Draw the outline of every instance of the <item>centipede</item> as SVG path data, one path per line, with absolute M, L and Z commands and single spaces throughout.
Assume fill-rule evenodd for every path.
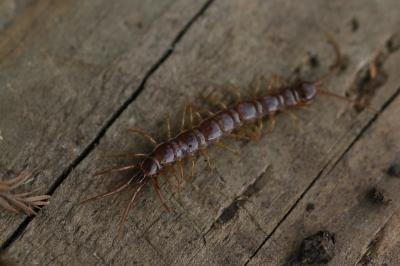
M 318 94 L 324 94 L 346 100 L 348 98 L 320 89 L 323 82 L 332 76 L 341 68 L 341 54 L 338 44 L 328 35 L 328 40 L 335 52 L 336 58 L 334 62 L 326 73 L 314 81 L 298 80 L 291 85 L 280 86 L 275 93 L 266 93 L 250 100 L 238 101 L 228 106 L 222 104 L 217 112 L 208 112 L 207 117 L 203 117 L 199 112 L 195 112 L 198 122 L 193 124 L 193 111 L 195 107 L 190 105 L 185 108 L 185 113 L 189 108 L 191 126 L 172 137 L 170 131 L 169 119 L 167 120 L 168 132 L 168 139 L 158 144 L 152 137 L 141 130 L 135 129 L 135 133 L 139 133 L 156 146 L 148 154 L 136 154 L 144 157 L 137 163 L 115 167 L 95 173 L 95 175 L 101 175 L 116 172 L 132 170 L 133 174 L 129 177 L 127 181 L 108 192 L 84 200 L 80 203 L 85 203 L 105 198 L 121 192 L 129 187 L 133 187 L 128 203 L 123 211 L 120 226 L 124 224 L 130 209 L 146 185 L 150 183 L 163 206 L 168 211 L 170 210 L 162 193 L 159 180 L 168 169 L 177 166 L 183 178 L 183 162 L 190 161 L 192 166 L 190 175 L 193 175 L 194 158 L 199 155 L 203 156 L 208 163 L 207 149 L 212 145 L 219 145 L 231 149 L 221 142 L 222 138 L 234 135 L 239 130 L 249 125 L 257 124 L 260 129 L 267 118 L 271 129 L 275 124 L 275 116 L 288 110 L 312 105 Z M 182 124 L 186 124 L 183 115 Z

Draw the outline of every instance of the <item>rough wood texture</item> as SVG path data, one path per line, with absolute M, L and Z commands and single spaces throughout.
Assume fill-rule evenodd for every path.
M 398 240 L 392 236 L 399 230 L 399 180 L 384 173 L 399 157 L 399 80 L 397 66 L 400 62 L 398 1 L 352 1 L 346 4 L 342 1 L 261 1 L 227 0 L 213 2 L 183 36 L 172 54 L 150 78 L 139 95 L 113 123 L 96 147 L 85 154 L 54 192 L 52 204 L 31 221 L 21 237 L 11 243 L 7 254 L 22 264 L 53 265 L 78 264 L 147 265 L 276 265 L 292 262 L 302 238 L 323 229 L 335 232 L 337 239 L 337 251 L 331 265 L 390 263 L 398 262 Z M 117 226 L 122 208 L 126 205 L 128 193 L 87 205 L 78 205 L 80 200 L 107 190 L 124 180 L 124 175 L 92 178 L 94 172 L 122 160 L 105 159 L 107 155 L 130 150 L 143 151 L 150 148 L 141 141 L 126 134 L 125 129 L 132 127 L 144 128 L 160 139 L 165 138 L 164 120 L 168 112 L 179 125 L 181 111 L 185 102 L 199 102 L 200 92 L 208 87 L 219 88 L 229 82 L 242 86 L 245 93 L 253 89 L 248 86 L 256 75 L 275 73 L 286 76 L 299 75 L 310 80 L 326 72 L 334 57 L 323 31 L 334 34 L 346 59 L 346 67 L 324 86 L 331 91 L 366 101 L 378 111 L 364 110 L 360 113 L 350 104 L 323 96 L 308 110 L 295 110 L 300 120 L 296 126 L 285 114 L 277 117 L 278 124 L 273 133 L 264 136 L 259 143 L 227 142 L 241 149 L 240 157 L 215 148 L 210 151 L 215 170 L 210 171 L 202 160 L 197 163 L 195 178 L 178 194 L 163 186 L 173 212 L 165 213 L 152 190 L 147 189 L 131 211 L 122 240 L 117 238 Z M 34 75 L 39 81 L 17 79 L 21 70 L 10 63 L 8 76 L 23 93 L 14 99 L 14 106 L 36 96 L 35 107 L 42 113 L 26 118 L 35 128 L 28 132 L 13 121 L 24 113 L 23 105 L 10 111 L 0 121 L 4 139 L 14 137 L 0 161 L 8 169 L 19 169 L 24 161 L 31 167 L 47 168 L 40 176 L 41 183 L 49 186 L 58 175 L 70 167 L 71 162 L 98 133 L 118 104 L 127 100 L 143 76 L 146 69 L 166 48 L 156 40 L 170 40 L 200 8 L 202 4 L 179 1 L 167 4 L 161 17 L 152 12 L 147 19 L 154 21 L 148 29 L 131 39 L 121 35 L 119 40 L 127 44 L 119 52 L 123 54 L 101 62 L 102 70 L 80 78 L 78 83 L 65 83 L 65 76 L 72 71 L 78 75 L 84 75 L 71 63 L 65 65 L 65 74 L 57 75 L 54 62 Z M 134 3 L 108 14 L 105 0 L 101 11 L 111 17 L 106 26 L 92 25 L 91 49 L 100 49 L 98 34 L 107 40 L 112 29 L 101 34 L 122 11 L 135 17 L 129 10 Z M 370 203 L 365 195 L 374 185 L 383 188 L 392 201 L 382 205 Z M 31 57 L 33 52 L 22 48 L 40 43 L 25 37 L 22 46 L 10 55 Z M 377 67 L 377 81 L 369 81 L 367 71 L 369 61 Z M 80 26 L 67 17 L 59 20 L 74 33 Z M 57 80 L 60 87 L 45 100 L 41 98 Z M 45 78 L 47 86 L 39 85 L 44 70 L 59 78 Z M 34 140 L 32 146 L 21 151 L 19 147 L 27 137 Z M 72 128 L 64 131 L 62 117 L 71 117 L 68 123 Z M 47 41 L 51 50 L 67 44 Z M 53 11 L 54 20 L 68 13 L 64 3 L 62 15 Z M 37 64 L 47 62 L 47 57 L 37 57 Z M 70 62 L 75 55 L 66 54 L 65 59 Z M 102 86 L 105 68 L 108 82 Z M 12 95 L 9 88 L 0 99 Z M 318 64 L 310 64 L 310 55 L 317 60 Z M 6 136 L 3 128 L 12 128 Z M 78 102 L 68 103 L 68 96 Z M 72 145 L 78 138 L 81 146 Z M 97 16 L 99 12 L 87 7 Z M 18 223 L 11 221 L 9 228 Z
M 0 91 L 0 174 L 2 178 L 7 178 L 22 170 L 31 171 L 36 170 L 36 178 L 31 185 L 35 187 L 43 186 L 45 190 L 52 189 L 79 161 L 119 109 L 132 97 L 147 73 L 170 47 L 173 39 L 204 3 L 197 1 L 163 1 L 161 5 L 156 1 L 119 1 L 114 3 L 107 0 L 83 4 L 61 1 L 38 1 L 28 6 L 22 11 L 15 7 L 16 16 L 5 24 L 10 24 L 1 32 L 0 47 L 0 81 L 2 89 Z M 0 218 L 1 223 L 0 238 L 3 243 L 24 217 L 14 217 L 1 213 Z

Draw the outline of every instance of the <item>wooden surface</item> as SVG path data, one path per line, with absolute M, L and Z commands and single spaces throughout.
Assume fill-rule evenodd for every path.
M 42 186 L 53 194 L 51 204 L 32 219 L 0 213 L 0 238 L 7 255 L 22 265 L 279 265 L 292 262 L 302 239 L 322 229 L 335 233 L 337 251 L 330 265 L 395 265 L 400 262 L 398 234 L 400 230 L 399 197 L 400 180 L 385 174 L 393 163 L 400 163 L 399 76 L 400 18 L 398 1 L 269 1 L 219 0 L 207 5 L 206 1 L 88 1 L 83 4 L 73 1 L 22 1 L 6 0 L 0 7 L 0 59 L 0 175 L 6 178 L 22 170 L 36 171 L 35 180 L 26 187 Z M 110 165 L 130 161 L 126 159 L 109 159 L 107 155 L 129 151 L 147 151 L 150 146 L 125 132 L 129 127 L 141 127 L 160 139 L 166 138 L 165 119 L 169 112 L 175 127 L 179 125 L 184 104 L 190 102 L 203 103 L 199 96 L 203 90 L 220 89 L 227 83 L 239 84 L 245 94 L 252 94 L 250 84 L 255 77 L 274 73 L 288 77 L 298 76 L 311 80 L 324 73 L 335 58 L 323 32 L 331 32 L 340 46 L 346 63 L 340 73 L 324 85 L 327 90 L 366 102 L 378 111 L 365 109 L 360 112 L 353 105 L 323 95 L 307 110 L 294 110 L 300 121 L 294 124 L 288 115 L 279 115 L 274 132 L 263 137 L 259 143 L 226 141 L 242 151 L 239 157 L 214 147 L 210 152 L 214 170 L 209 170 L 205 162 L 198 159 L 195 176 L 178 195 L 173 189 L 163 186 L 173 212 L 165 212 L 151 189 L 146 189 L 130 213 L 122 240 L 117 238 L 117 227 L 122 209 L 126 204 L 128 193 L 122 193 L 115 197 L 85 205 L 77 204 L 83 199 L 110 189 L 124 180 L 124 174 L 92 178 L 93 173 Z M 383 189 L 390 202 L 381 205 L 370 202 L 366 196 L 368 191 L 375 186 Z M 377 68 L 377 80 L 369 81 L 367 70 L 371 61 Z

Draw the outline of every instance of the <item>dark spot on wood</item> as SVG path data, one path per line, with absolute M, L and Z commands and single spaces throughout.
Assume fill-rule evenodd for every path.
M 222 214 L 218 217 L 217 222 L 217 223 L 222 224 L 224 224 L 231 220 L 236 214 L 239 209 L 239 206 L 238 201 L 234 200 L 229 206 L 223 210 Z
M 301 244 L 299 252 L 299 261 L 304 264 L 322 263 L 326 263 L 330 261 L 333 257 L 335 253 L 335 235 L 327 231 L 320 231 L 304 239 Z
M 318 68 L 320 64 L 318 56 L 316 54 L 308 53 L 309 59 L 308 61 L 312 69 L 313 68 Z
M 386 55 L 382 54 L 377 56 L 375 60 L 366 65 L 359 71 L 355 80 L 349 91 L 345 94 L 348 96 L 355 95 L 354 103 L 354 109 L 358 112 L 362 112 L 365 108 L 369 106 L 372 99 L 376 93 L 379 88 L 383 86 L 386 82 L 388 77 L 386 73 L 384 72 L 382 67 L 384 62 L 386 59 Z
M 0 254 L 0 266 L 15 266 L 18 265 L 7 256 L 2 252 Z
M 351 23 L 350 21 L 351 26 L 351 30 L 352 32 L 356 32 L 359 28 L 359 20 L 358 22 L 357 18 L 352 18 Z
M 308 203 L 306 206 L 306 211 L 310 212 L 314 210 L 315 208 L 315 204 L 313 203 Z
M 364 266 L 371 265 L 371 263 L 373 260 L 374 256 L 378 256 L 377 255 L 376 253 L 378 249 L 382 239 L 384 235 L 384 232 L 385 226 L 383 226 L 369 243 L 365 252 L 361 258 L 356 265 Z
M 262 174 L 256 179 L 254 183 L 250 184 L 243 193 L 242 195 L 245 199 L 249 198 L 254 194 L 260 191 L 267 183 L 267 179 L 265 174 Z
M 388 52 L 389 53 L 393 53 L 400 49 L 400 34 L 398 33 L 397 33 L 393 35 L 386 41 L 386 48 Z
M 136 24 L 136 27 L 140 29 L 144 28 L 143 27 L 143 23 L 140 21 L 139 20 Z
M 246 188 L 242 194 L 235 198 L 231 204 L 222 211 L 221 215 L 217 218 L 216 223 L 220 224 L 224 224 L 232 220 L 244 202 L 254 194 L 261 190 L 266 184 L 267 183 L 267 179 L 265 173 L 263 173 L 251 184 Z
M 384 204 L 389 202 L 391 200 L 386 199 L 385 196 L 385 192 L 381 189 L 376 187 L 372 187 L 374 188 L 370 189 L 367 195 L 367 196 L 371 202 L 378 204 Z
M 387 171 L 387 174 L 390 176 L 396 177 L 400 177 L 400 162 L 396 163 L 395 163 L 391 165 Z
M 345 71 L 348 67 L 350 62 L 350 58 L 348 56 L 344 55 L 342 55 L 341 63 L 339 69 L 339 73 Z

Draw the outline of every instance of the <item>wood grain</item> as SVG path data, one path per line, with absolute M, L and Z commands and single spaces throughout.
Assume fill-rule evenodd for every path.
M 169 49 L 173 39 L 203 4 L 198 1 L 163 1 L 161 5 L 153 1 L 119 1 L 114 3 L 109 1 L 86 2 L 81 4 L 71 1 L 38 1 L 27 6 L 25 11 L 18 12 L 14 19 L 9 20 L 0 40 L 0 115 L 0 176 L 5 179 L 23 170 L 35 172 L 35 180 L 25 188 L 42 186 L 44 191 L 51 190 L 80 159 L 110 120 L 139 87 L 146 74 Z M 1 211 L 0 218 L 1 223 L 0 238 L 3 243 L 22 221 L 24 216 L 13 217 Z
M 80 162 L 55 191 L 51 205 L 29 224 L 23 235 L 10 246 L 8 253 L 21 263 L 62 265 L 66 264 L 159 265 L 278 265 L 288 261 L 303 237 L 320 229 L 333 230 L 338 236 L 338 250 L 333 263 L 357 263 L 368 251 L 369 244 L 382 228 L 396 228 L 396 214 L 398 182 L 378 173 L 387 168 L 398 151 L 398 104 L 399 78 L 396 71 L 400 60 L 397 48 L 400 19 L 397 15 L 398 1 L 352 1 L 346 4 L 342 1 L 261 1 L 227 0 L 214 2 L 188 31 L 173 53 L 148 80 L 143 91 L 110 127 L 95 149 Z M 214 169 L 210 171 L 204 161 L 198 160 L 195 178 L 179 193 L 167 186 L 163 186 L 173 212 L 165 212 L 150 188 L 145 191 L 130 213 L 122 239 L 117 238 L 117 226 L 129 193 L 122 193 L 115 197 L 86 205 L 77 204 L 83 199 L 110 189 L 128 177 L 120 174 L 103 177 L 90 177 L 95 171 L 117 163 L 126 163 L 130 161 L 105 159 L 108 154 L 132 150 L 145 151 L 151 148 L 144 142 L 127 134 L 125 129 L 136 126 L 145 129 L 159 139 L 165 139 L 165 118 L 168 113 L 173 117 L 175 128 L 179 125 L 184 104 L 188 102 L 202 103 L 199 96 L 203 90 L 216 90 L 231 82 L 243 87 L 244 94 L 251 95 L 253 88 L 249 85 L 256 76 L 276 73 L 288 77 L 297 75 L 311 80 L 325 73 L 335 56 L 323 32 L 333 33 L 346 60 L 346 66 L 324 86 L 328 90 L 354 98 L 366 99 L 373 108 L 382 111 L 377 114 L 367 109 L 359 113 L 351 104 L 322 96 L 307 110 L 295 110 L 299 123 L 293 123 L 288 116 L 279 115 L 274 132 L 264 136 L 259 144 L 230 141 L 226 143 L 241 149 L 240 157 L 213 147 L 210 152 Z M 364 189 L 377 184 L 384 187 L 393 200 L 387 207 L 371 206 L 363 197 Z M 373 254 L 383 254 L 389 260 L 395 260 L 396 243 L 384 237 L 381 245 L 371 250 Z M 372 83 L 366 79 L 369 62 L 375 62 L 382 82 Z M 137 62 L 128 55 L 121 62 L 132 71 Z M 315 203 L 315 211 L 307 212 L 305 208 L 309 202 Z M 112 74 L 122 64 L 118 61 L 109 67 Z M 319 64 L 310 64 L 310 54 L 318 59 Z M 104 87 L 103 94 L 113 95 L 110 87 Z

